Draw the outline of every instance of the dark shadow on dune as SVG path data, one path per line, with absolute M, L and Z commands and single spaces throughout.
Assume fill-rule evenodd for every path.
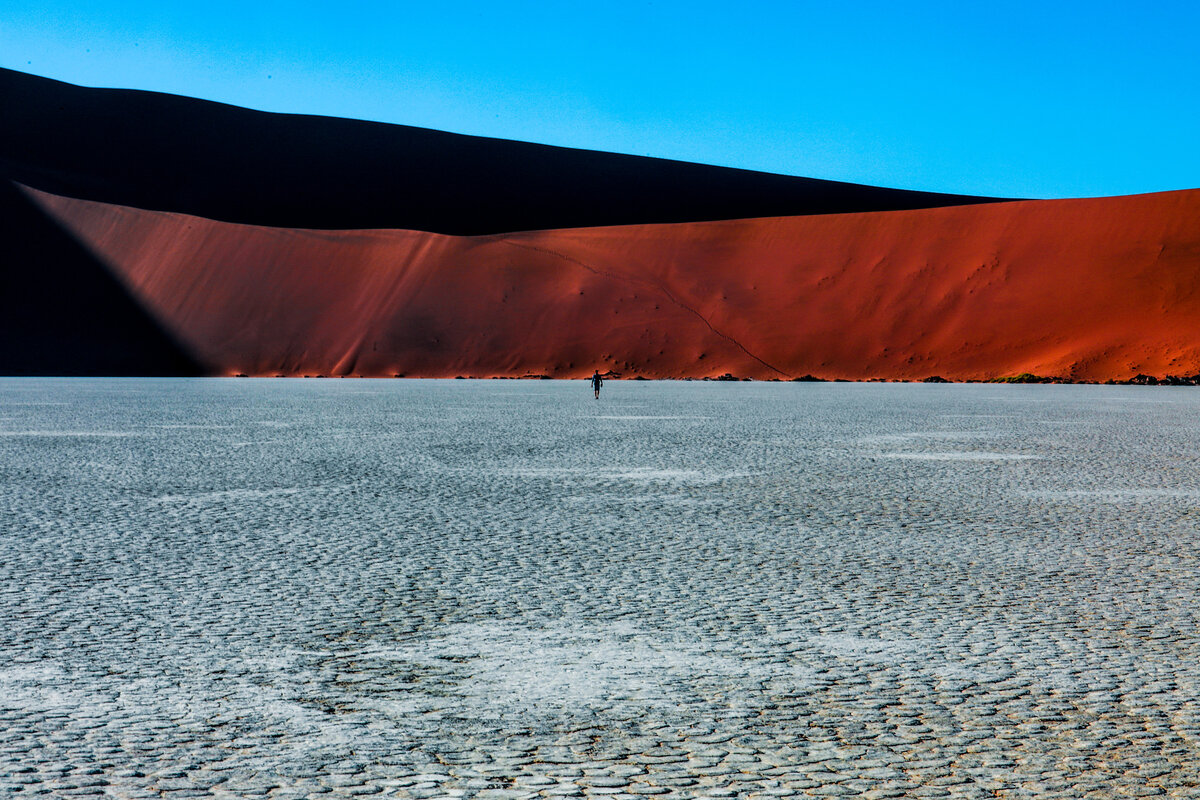
M 173 95 L 130 90 L 85 88 L 0 68 L 0 170 L 16 181 L 51 193 L 149 209 L 181 212 L 225 221 L 273 226 L 334 229 L 401 228 L 458 235 L 474 235 L 541 229 L 928 208 L 995 201 L 989 198 L 900 190 L 625 155 L 463 135 L 413 127 L 325 117 L 268 113 Z
M 202 374 L 204 370 L 137 302 L 105 266 L 7 180 L 0 181 L 0 375 L 130 376 L 134 375 L 187 376 Z

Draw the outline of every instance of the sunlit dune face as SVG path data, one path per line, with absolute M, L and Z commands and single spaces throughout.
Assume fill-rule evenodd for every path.
M 827 378 L 984 379 L 1028 373 L 1088 380 L 1200 371 L 1194 333 L 1200 323 L 1200 191 L 1082 200 L 1034 201 L 894 212 L 544 231 L 482 237 L 453 237 L 410 231 L 312 231 L 253 227 L 58 197 L 29 190 L 32 197 L 106 262 L 154 316 L 217 374 L 288 375 L 587 377 L 595 372 L 655 378 L 722 376 L 788 379 L 809 374 Z

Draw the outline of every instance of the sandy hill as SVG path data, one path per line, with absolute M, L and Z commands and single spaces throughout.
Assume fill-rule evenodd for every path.
M 250 224 L 327 229 L 399 228 L 463 235 L 556 228 L 918 208 L 981 202 L 984 198 L 898 190 L 623 155 L 461 135 L 412 127 L 325 117 L 267 113 L 207 101 L 143 91 L 85 88 L 0 68 L 0 176 L 55 194 Z
M 394 125 L 259 112 L 180 97 L 135 91 L 88 89 L 0 69 L 0 340 L 0 374 L 523 375 L 582 376 L 599 367 L 644 377 L 718 376 L 922 379 L 985 379 L 1027 372 L 1086 380 L 1200 371 L 1200 191 L 1080 200 L 984 202 L 986 198 L 933 195 L 443 133 Z
M 984 379 L 1028 372 L 1087 380 L 1200 372 L 1200 190 L 1125 197 L 1003 203 L 905 211 L 558 230 L 466 237 L 397 230 L 328 231 L 255 227 L 28 192 L 32 202 L 86 247 L 183 348 L 214 373 L 437 376 L 546 374 L 558 377 L 581 377 L 597 366 L 648 377 L 734 375 L 784 379 L 809 373 L 828 378 Z

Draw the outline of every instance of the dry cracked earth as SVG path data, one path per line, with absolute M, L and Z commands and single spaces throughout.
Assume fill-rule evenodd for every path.
M 168 797 L 881 797 L 1025 798 L 1200 797 L 1200 642 L 1197 625 L 1200 390 L 1148 387 L 610 383 L 598 403 L 583 382 L 274 380 L 21 380 L 0 380 L 0 796 Z

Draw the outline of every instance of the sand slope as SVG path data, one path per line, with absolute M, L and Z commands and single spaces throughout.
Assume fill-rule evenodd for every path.
M 1004 203 L 909 211 L 561 230 L 465 238 L 392 230 L 330 232 L 255 227 L 29 193 L 114 270 L 157 319 L 216 373 L 440 376 L 544 373 L 560 377 L 588 375 L 594 366 L 650 377 L 720 375 L 785 378 L 810 373 L 829 378 L 987 378 L 1024 372 L 1094 379 L 1200 371 L 1200 190 L 1112 198 Z
M 456 134 L 420 128 L 347 119 L 261 112 L 202 100 L 145 91 L 85 88 L 0 68 L 0 177 L 57 194 L 250 224 L 328 229 L 401 228 L 465 235 L 536 229 L 931 207 L 979 202 L 986 198 L 909 191 Z
M 197 375 L 204 371 L 145 310 L 113 272 L 18 188 L 0 180 L 0 375 Z

